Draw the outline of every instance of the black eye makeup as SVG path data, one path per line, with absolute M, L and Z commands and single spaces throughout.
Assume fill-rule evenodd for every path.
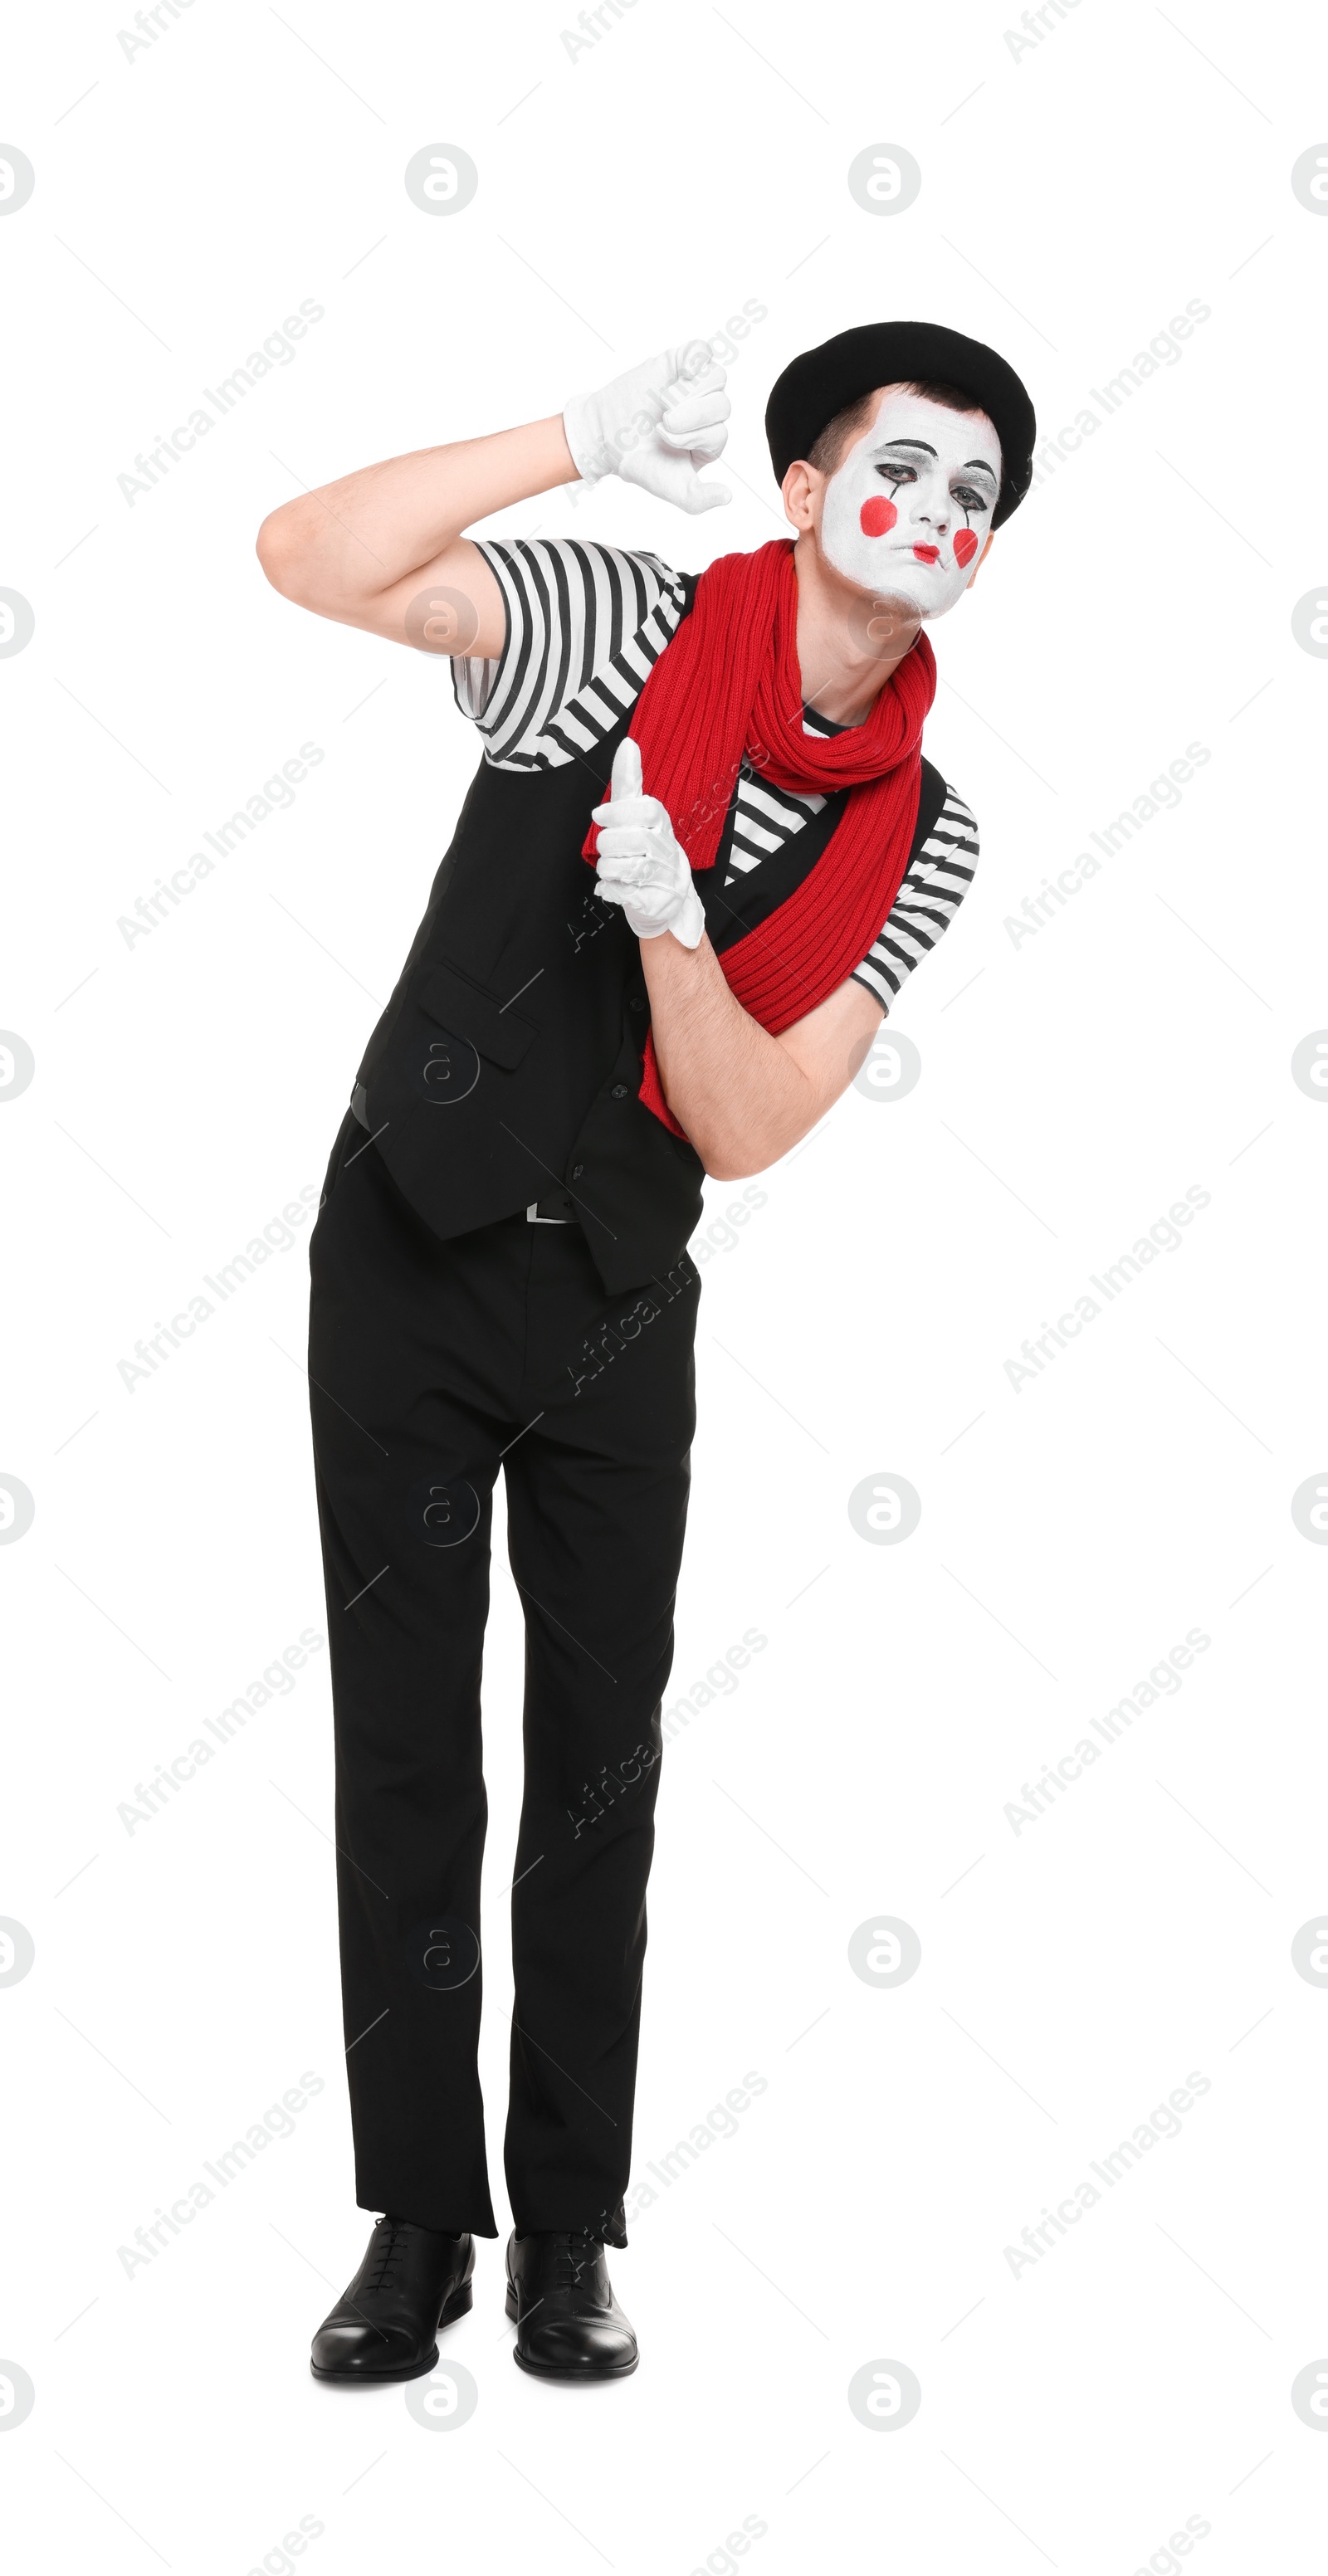
M 896 490 L 919 480 L 919 466 L 897 451 L 906 448 L 916 457 L 934 465 L 937 459 L 935 450 L 927 441 L 910 439 L 892 443 L 892 450 L 874 460 L 876 473 Z M 961 475 L 981 474 L 981 483 L 960 482 L 951 486 L 952 495 L 965 512 L 990 511 L 994 506 L 999 477 L 982 459 L 972 459 L 959 471 Z

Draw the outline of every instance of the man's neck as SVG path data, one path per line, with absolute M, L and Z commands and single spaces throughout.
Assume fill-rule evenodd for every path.
M 794 564 L 798 582 L 797 646 L 804 704 L 833 723 L 851 726 L 864 722 L 884 685 L 912 646 L 922 623 L 915 610 L 902 601 L 895 607 L 876 601 L 836 573 L 806 533 L 795 543 Z

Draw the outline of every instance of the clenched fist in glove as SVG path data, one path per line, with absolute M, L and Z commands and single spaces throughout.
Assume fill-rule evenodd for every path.
M 670 931 L 684 945 L 695 950 L 705 931 L 705 916 L 688 859 L 676 839 L 669 814 L 660 801 L 643 793 L 640 749 L 628 735 L 614 754 L 608 801 L 593 810 L 592 820 L 600 826 L 597 849 L 598 893 L 603 900 L 621 903 L 629 927 L 638 938 L 649 939 Z
M 694 515 L 728 502 L 732 496 L 727 487 L 701 482 L 700 469 L 720 454 L 726 442 L 730 406 L 725 390 L 726 372 L 712 357 L 707 341 L 695 341 L 660 352 L 599 391 L 573 398 L 562 416 L 569 449 L 582 480 L 590 485 L 613 473 Z

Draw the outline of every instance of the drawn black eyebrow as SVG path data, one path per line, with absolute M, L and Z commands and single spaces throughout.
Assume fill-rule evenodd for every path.
M 902 438 L 884 443 L 875 453 L 886 454 L 895 449 L 906 448 L 920 452 L 935 459 L 938 453 L 927 441 L 914 438 Z M 986 459 L 971 459 L 959 468 L 960 472 L 979 471 L 987 475 L 994 485 L 999 479 L 995 470 Z

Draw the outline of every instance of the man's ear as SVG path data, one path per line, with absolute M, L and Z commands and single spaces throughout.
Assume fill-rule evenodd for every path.
M 818 503 L 828 478 L 804 460 L 796 460 L 787 470 L 780 488 L 786 517 L 798 531 L 810 531 L 815 525 Z
M 967 587 L 971 587 L 976 578 L 977 574 L 990 551 L 994 538 L 995 530 L 989 532 L 988 536 L 975 562 Z

